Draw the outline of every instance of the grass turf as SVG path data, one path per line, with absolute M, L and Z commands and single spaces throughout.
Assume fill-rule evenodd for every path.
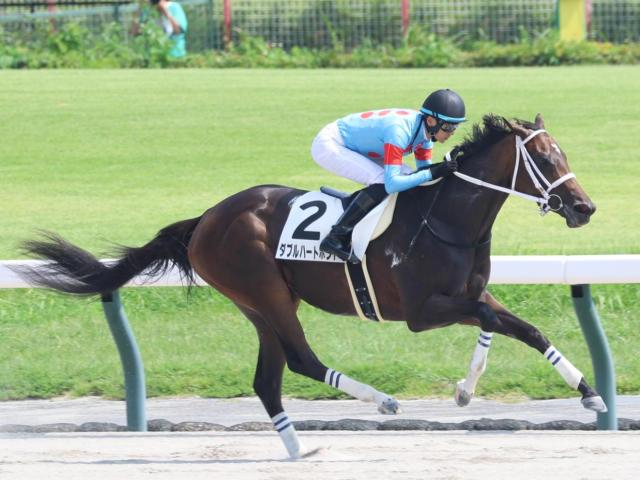
M 108 251 L 110 242 L 139 246 L 168 223 L 196 215 L 233 192 L 260 183 L 278 183 L 312 189 L 324 183 L 350 190 L 357 187 L 320 169 L 307 153 L 313 136 L 324 124 L 347 113 L 389 106 L 416 107 L 428 91 L 447 85 L 464 95 L 472 123 L 488 112 L 531 120 L 542 111 L 547 128 L 567 154 L 573 171 L 599 208 L 588 227 L 571 231 L 558 216 L 538 217 L 534 206 L 518 199 L 509 199 L 494 228 L 493 254 L 564 254 L 639 253 L 640 233 L 636 185 L 640 168 L 633 158 L 640 127 L 637 117 L 639 70 L 631 66 L 436 70 L 314 70 L 10 71 L 0 75 L 1 168 L 2 172 L 0 258 L 20 258 L 17 242 L 33 236 L 35 228 L 50 229 L 97 253 Z M 178 289 L 146 289 L 124 292 L 125 305 L 143 353 L 150 395 L 189 394 L 228 396 L 250 394 L 258 342 L 250 324 L 219 294 L 199 288 L 190 300 Z M 48 397 L 66 393 L 123 396 L 117 355 L 98 304 L 68 299 L 38 291 L 0 291 L 0 398 Z M 374 325 L 332 316 L 305 306 L 300 311 L 311 344 L 324 363 L 400 396 L 445 395 L 464 374 L 476 339 L 473 329 L 453 327 L 420 335 L 411 334 L 403 324 Z M 591 378 L 587 349 L 572 313 L 566 286 L 494 287 L 494 292 L 506 305 L 541 328 L 564 354 Z M 534 350 L 502 337 L 493 343 L 488 372 L 478 386 L 481 396 L 525 395 L 540 398 L 573 394 Z M 637 286 L 599 286 L 593 288 L 617 364 L 619 391 L 640 392 L 640 363 L 633 357 L 640 337 L 630 325 L 639 312 Z M 287 373 L 284 388 L 285 394 L 311 397 L 337 395 L 330 388 Z M 453 146 L 436 146 L 436 159 Z

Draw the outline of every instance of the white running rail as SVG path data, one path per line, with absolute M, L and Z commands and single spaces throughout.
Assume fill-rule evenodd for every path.
M 492 256 L 492 270 L 490 284 L 561 284 L 568 285 L 591 284 L 617 284 L 640 283 L 640 255 L 574 255 L 566 256 L 545 255 L 541 256 Z M 36 266 L 44 262 L 34 260 L 0 260 L 0 289 L 13 288 L 32 288 L 7 267 L 14 266 Z M 137 277 L 128 286 L 182 286 L 179 273 L 174 269 L 152 282 L 145 282 L 144 277 Z M 198 277 L 198 285 L 206 284 Z

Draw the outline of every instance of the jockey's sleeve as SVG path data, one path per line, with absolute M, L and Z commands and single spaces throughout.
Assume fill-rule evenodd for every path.
M 417 169 L 427 166 L 431 164 L 432 152 L 432 148 L 424 148 L 420 144 L 414 151 L 415 161 Z
M 432 179 L 431 170 L 422 170 L 406 175 L 401 173 L 403 149 L 395 145 L 386 143 L 384 146 L 384 181 L 385 189 L 389 194 L 406 190 L 417 186 Z

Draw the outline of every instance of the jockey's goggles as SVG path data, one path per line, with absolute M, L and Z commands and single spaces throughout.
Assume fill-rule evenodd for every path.
M 439 122 L 439 126 L 441 130 L 447 133 L 451 133 L 455 131 L 458 127 L 459 123 Z

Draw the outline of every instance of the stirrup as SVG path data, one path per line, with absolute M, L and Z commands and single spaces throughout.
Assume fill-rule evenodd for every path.
M 320 244 L 320 250 L 326 253 L 332 254 L 342 260 L 346 262 L 355 263 L 359 263 L 359 259 L 353 254 L 351 250 L 350 245 L 346 247 L 334 236 L 328 235 Z M 338 243 L 342 244 L 340 246 L 336 245 Z M 346 248 L 350 248 L 347 252 Z

